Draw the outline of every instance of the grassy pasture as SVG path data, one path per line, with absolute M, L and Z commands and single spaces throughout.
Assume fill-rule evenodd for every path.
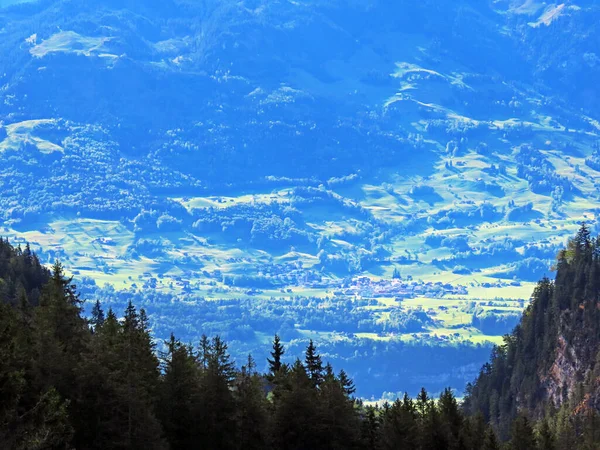
M 375 319 L 384 323 L 395 309 L 426 311 L 432 322 L 424 332 L 399 335 L 363 332 L 358 336 L 370 339 L 421 339 L 497 341 L 500 336 L 486 336 L 471 326 L 472 313 L 467 310 L 467 303 L 502 314 L 521 310 L 530 295 L 535 283 L 511 278 L 515 265 L 531 243 L 556 248 L 564 244 L 583 220 L 594 222 L 599 200 L 596 186 L 598 173 L 584 164 L 596 135 L 568 130 L 550 116 L 533 107 L 542 101 L 536 98 L 523 99 L 531 108 L 517 117 L 467 117 L 458 101 L 453 110 L 443 107 L 446 98 L 459 98 L 460 93 L 481 87 L 490 81 L 472 79 L 452 66 L 435 71 L 416 63 L 399 62 L 391 78 L 398 83 L 397 95 L 389 99 L 385 113 L 401 108 L 415 131 L 425 133 L 421 149 L 405 155 L 396 165 L 349 183 L 329 184 L 329 198 L 312 203 L 293 198 L 293 187 L 271 190 L 241 192 L 224 196 L 171 197 L 190 212 L 221 211 L 241 206 L 251 212 L 253 207 L 298 206 L 304 225 L 313 238 L 329 238 L 329 252 L 357 257 L 367 252 L 364 236 L 365 222 L 372 228 L 381 223 L 394 228 L 381 244 L 387 253 L 383 258 L 365 265 L 358 274 L 322 270 L 317 247 L 268 249 L 245 242 L 227 240 L 221 232 L 203 233 L 190 230 L 137 235 L 122 223 L 81 218 L 58 218 L 36 231 L 19 231 L 6 224 L 4 234 L 43 249 L 47 262 L 59 257 L 77 277 L 90 276 L 100 284 L 109 283 L 120 289 L 154 283 L 155 289 L 174 293 L 189 292 L 210 299 L 248 297 L 254 298 L 333 297 L 345 279 L 362 274 L 374 281 L 391 279 L 395 270 L 400 272 L 402 279 L 424 284 L 438 282 L 466 289 L 462 295 L 414 296 L 399 303 L 393 296 L 377 297 L 377 303 L 366 308 Z M 520 147 L 512 144 L 509 134 L 526 128 L 525 141 L 540 151 L 557 175 L 569 178 L 576 190 L 565 196 L 557 211 L 551 211 L 553 196 L 533 192 L 527 180 L 520 178 L 516 160 Z M 31 143 L 42 153 L 63 151 L 60 133 L 48 131 L 57 128 L 54 120 L 34 120 L 6 125 L 7 136 L 0 144 L 0 152 L 18 150 Z M 252 289 L 224 283 L 223 276 L 264 274 L 266 267 L 285 265 L 321 273 L 322 285 L 299 282 L 285 286 Z M 53 52 L 73 52 L 85 55 L 106 53 L 110 42 L 106 39 L 81 36 L 71 32 L 60 32 L 41 42 L 32 37 L 30 51 L 39 58 Z M 430 121 L 424 117 L 435 117 L 451 126 L 485 129 L 486 142 L 477 137 L 453 143 L 426 134 Z M 135 254 L 132 250 L 140 237 L 161 242 L 162 248 L 155 254 Z M 510 260 L 494 259 L 484 252 L 493 245 L 501 247 L 509 240 L 515 247 Z M 508 220 L 511 202 L 517 207 L 532 203 L 533 214 Z M 483 204 L 496 209 L 491 222 L 476 216 Z M 331 62 L 331 70 L 343 70 L 344 63 Z M 469 250 L 452 247 L 462 240 Z M 415 54 L 423 54 L 415 36 Z M 488 149 L 481 152 L 480 143 L 485 143 Z M 456 218 L 440 224 L 444 217 Z
M 64 152 L 63 146 L 59 145 L 61 142 L 53 142 L 45 137 L 47 129 L 52 127 L 56 124 L 56 120 L 47 119 L 31 120 L 5 125 L 7 136 L 3 141 L 0 141 L 0 154 L 9 151 L 18 151 L 26 145 L 30 145 L 36 147 L 38 151 L 45 154 L 49 154 L 55 152 Z
M 94 37 L 84 36 L 72 31 L 61 31 L 44 40 L 31 48 L 30 53 L 37 58 L 41 58 L 51 53 L 73 53 L 80 55 L 89 56 L 93 54 L 101 56 L 108 56 L 116 58 L 116 55 L 110 55 L 105 45 L 112 39 L 109 37 Z

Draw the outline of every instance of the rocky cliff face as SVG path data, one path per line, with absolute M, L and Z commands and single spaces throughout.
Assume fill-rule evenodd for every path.
M 556 340 L 556 347 L 551 366 L 547 371 L 541 370 L 538 374 L 547 400 L 556 408 L 568 403 L 572 404 L 576 413 L 585 410 L 595 410 L 600 411 L 600 356 L 598 339 L 589 335 L 590 328 L 573 328 L 578 326 L 573 320 L 573 314 L 566 312 L 561 315 L 561 328 Z M 583 303 L 578 307 L 580 315 L 585 313 L 585 307 Z M 597 310 L 600 306 L 597 302 L 594 306 Z
M 504 344 L 496 349 L 489 364 L 485 365 L 474 385 L 470 386 L 464 406 L 473 413 L 480 412 L 506 436 L 512 419 L 520 412 L 539 419 L 545 417 L 550 409 L 565 409 L 570 417 L 584 412 L 596 414 L 600 411 L 600 314 L 600 239 L 592 240 L 587 229 L 584 225 L 575 238 L 569 242 L 568 248 L 559 254 L 555 282 L 544 279 L 538 285 L 520 323 L 510 335 L 506 336 Z
M 577 355 L 577 350 L 574 346 L 567 342 L 563 335 L 559 335 L 557 341 L 556 356 L 549 371 L 540 371 L 539 376 L 542 383 L 545 389 L 547 397 L 555 406 L 559 406 L 564 402 L 568 400 L 569 396 L 575 389 L 577 383 L 583 381 L 583 376 L 586 370 L 581 358 Z

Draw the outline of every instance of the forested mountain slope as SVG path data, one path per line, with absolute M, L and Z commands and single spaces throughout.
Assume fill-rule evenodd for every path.
M 310 341 L 301 360 L 287 365 L 282 358 L 286 351 L 278 337 L 274 339 L 266 373 L 260 374 L 251 355 L 240 369 L 235 368 L 223 339 L 204 337 L 193 345 L 183 344 L 172 335 L 165 345 L 165 351 L 157 354 L 144 309 L 139 311 L 130 303 L 120 318 L 111 308 L 105 313 L 97 301 L 90 319 L 81 318 L 81 302 L 70 279 L 65 278 L 58 262 L 50 275 L 36 264 L 36 256 L 1 241 L 0 247 L 1 286 L 18 285 L 18 294 L 4 288 L 0 294 L 0 449 L 141 449 L 357 449 L 394 448 L 404 440 L 421 449 L 446 448 L 463 432 L 469 449 L 478 450 L 483 437 L 474 433 L 487 427 L 481 420 L 465 420 L 451 391 L 447 389 L 436 403 L 424 390 L 415 403 L 407 398 L 383 409 L 367 407 L 354 398 L 355 386 L 343 369 L 336 374 Z M 410 419 L 409 428 L 398 430 L 396 421 Z M 37 296 L 39 301 L 32 305 L 29 299 Z
M 563 448 L 587 427 L 597 430 L 600 401 L 600 240 L 591 237 L 585 225 L 558 256 L 556 280 L 543 279 L 533 293 L 531 305 L 527 307 L 520 323 L 513 332 L 505 337 L 505 343 L 494 350 L 490 363 L 485 365 L 475 383 L 468 387 L 465 408 L 471 413 L 481 412 L 504 436 L 508 435 L 511 423 L 518 413 L 527 413 L 533 418 L 551 420 L 561 440 Z M 599 434 L 594 434 L 593 439 L 600 438 Z
M 135 0 L 119 1 L 0 1 L 0 233 L 23 245 L 28 241 L 44 264 L 63 261 L 88 297 L 102 299 L 120 311 L 133 299 L 157 324 L 156 335 L 165 340 L 174 329 L 183 341 L 198 340 L 198 323 L 226 337 L 239 364 L 248 352 L 261 352 L 276 332 L 292 348 L 302 349 L 311 339 L 356 377 L 363 395 L 379 398 L 400 382 L 415 395 L 423 381 L 435 392 L 449 384 L 458 389 L 474 376 L 489 347 L 516 324 L 536 280 L 549 273 L 555 254 L 583 220 L 598 229 L 600 159 L 598 94 L 600 5 L 587 0 L 548 4 L 532 0 L 391 1 Z M 413 359 L 412 373 L 392 362 Z
M 240 369 L 236 368 L 221 337 L 202 337 L 197 343 L 183 344 L 172 334 L 158 353 L 146 314 L 130 303 L 120 318 L 111 308 L 105 313 L 100 302 L 95 302 L 89 319 L 81 317 L 81 300 L 58 262 L 50 274 L 31 252 L 0 241 L 0 447 L 4 449 L 242 449 L 339 450 L 343 449 L 486 450 L 589 450 L 600 444 L 600 418 L 597 355 L 600 345 L 597 271 L 600 264 L 600 239 L 592 240 L 585 226 L 559 256 L 556 282 L 541 280 L 520 324 L 493 353 L 491 360 L 468 390 L 462 408 L 451 390 L 446 388 L 436 400 L 424 388 L 414 400 L 407 395 L 391 403 L 369 406 L 355 398 L 356 387 L 343 369 L 336 373 L 311 340 L 302 355 L 291 363 L 283 362 L 287 350 L 277 335 L 273 340 L 265 374 L 258 371 L 251 355 Z

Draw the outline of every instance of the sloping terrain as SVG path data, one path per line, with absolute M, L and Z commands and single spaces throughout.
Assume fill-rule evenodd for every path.
M 539 282 L 533 294 L 532 301 L 515 330 L 504 338 L 504 344 L 497 347 L 493 353 L 489 364 L 484 365 L 476 382 L 467 389 L 469 393 L 465 405 L 466 410 L 473 414 L 480 413 L 504 436 L 510 435 L 510 422 L 520 413 L 535 419 L 547 420 L 552 430 L 558 430 L 560 445 L 564 445 L 563 441 L 575 441 L 586 427 L 594 430 L 593 442 L 597 442 L 596 427 L 587 423 L 596 419 L 599 406 L 598 323 L 598 239 L 591 237 L 589 230 L 583 226 L 577 234 L 560 253 L 558 257 L 556 278 L 553 282 L 546 278 Z
M 597 100 L 599 7 L 591 0 L 552 5 L 530 1 L 462 2 L 412 1 L 341 2 L 171 1 L 88 2 L 48 1 L 21 4 L 0 10 L 0 139 L 1 233 L 31 244 L 46 262 L 59 258 L 83 282 L 90 298 L 108 289 L 115 302 L 141 295 L 163 337 L 175 328 L 184 339 L 195 339 L 206 329 L 227 334 L 241 354 L 280 331 L 290 342 L 315 337 L 331 345 L 331 356 L 356 360 L 355 375 L 361 370 L 361 356 L 352 351 L 364 345 L 430 345 L 441 348 L 497 341 L 514 325 L 537 279 L 550 271 L 556 251 L 584 220 L 595 226 L 598 197 L 600 113 Z M 364 369 L 384 374 L 373 395 L 385 390 L 390 376 L 411 388 L 429 375 L 407 379 L 403 366 L 388 367 L 376 357 Z M 445 378 L 430 381 L 434 389 L 470 378 L 485 351 L 472 347 L 473 358 L 447 370 Z M 243 310 L 219 315 L 202 301 L 230 302 Z M 147 287 L 156 288 L 160 297 L 144 298 Z

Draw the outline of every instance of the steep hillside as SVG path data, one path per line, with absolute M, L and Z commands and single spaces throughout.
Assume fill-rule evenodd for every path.
M 459 386 L 472 377 L 491 342 L 497 342 L 515 324 L 536 280 L 549 272 L 554 255 L 583 220 L 596 227 L 600 165 L 598 91 L 598 5 L 590 0 L 553 5 L 532 1 L 293 1 L 99 1 L 41 0 L 0 8 L 0 232 L 17 242 L 30 242 L 44 264 L 59 258 L 82 282 L 88 298 L 109 298 L 120 308 L 133 298 L 159 320 L 158 336 L 165 339 L 173 328 L 186 340 L 197 339 L 201 325 L 228 337 L 236 357 L 263 346 L 275 331 L 300 347 L 313 337 L 354 371 L 358 381 L 374 370 L 380 375 L 364 394 L 378 396 L 402 383 L 413 393 L 424 378 L 432 390 Z M 428 356 L 414 376 L 404 366 L 388 363 L 390 354 L 411 356 L 425 350 Z M 449 366 L 441 376 L 436 361 Z
M 277 336 L 265 348 L 269 353 L 266 371 L 258 371 L 256 361 L 250 354 L 241 368 L 236 367 L 224 339 L 203 335 L 196 345 L 184 344 L 171 333 L 164 350 L 157 353 L 145 309 L 138 310 L 130 301 L 120 317 L 111 307 L 105 312 L 100 301 L 95 302 L 90 318 L 82 317 L 81 301 L 70 279 L 65 277 L 60 264 L 56 262 L 51 273 L 40 267 L 33 253 L 13 247 L 2 239 L 0 243 L 0 412 L 0 448 L 10 450 L 55 449 L 79 449 L 178 450 L 204 448 L 227 450 L 295 450 L 309 448 L 313 450 L 390 450 L 400 448 L 419 450 L 498 450 L 499 444 L 495 432 L 479 415 L 472 417 L 464 415 L 452 390 L 446 388 L 436 400 L 423 388 L 414 400 L 406 395 L 382 406 L 365 404 L 354 396 L 357 388 L 343 368 L 336 373 L 326 354 L 320 353 L 313 341 L 294 356 Z M 552 432 L 536 433 L 524 417 L 516 420 L 509 450 L 548 450 L 555 447 Z M 16 297 L 11 291 L 10 286 L 18 286 Z
M 38 257 L 32 252 L 28 245 L 24 250 L 20 247 L 15 248 L 6 241 L 0 237 L 0 298 L 4 304 L 19 305 L 23 298 L 27 298 L 28 303 L 34 306 L 38 305 L 42 288 L 49 280 L 50 276 L 50 272 L 40 264 Z
M 129 303 L 120 318 L 111 307 L 105 312 L 100 301 L 95 302 L 90 318 L 82 317 L 82 303 L 70 279 L 65 277 L 59 262 L 49 271 L 40 267 L 34 254 L 0 240 L 0 431 L 1 449 L 106 449 L 113 448 L 171 450 L 193 448 L 245 449 L 388 450 L 403 448 L 418 450 L 591 450 L 600 444 L 598 394 L 598 315 L 597 300 L 600 239 L 593 241 L 584 227 L 559 258 L 559 271 L 555 283 L 542 279 L 521 322 L 504 346 L 496 350 L 474 386 L 470 387 L 462 409 L 452 390 L 446 387 L 436 399 L 423 388 L 413 400 L 407 393 L 390 403 L 369 405 L 354 396 L 358 388 L 343 368 L 336 374 L 327 353 L 321 353 L 312 340 L 295 355 L 276 335 L 267 346 L 266 370 L 261 372 L 251 354 L 238 370 L 229 353 L 228 346 L 222 338 L 203 335 L 198 343 L 184 344 L 171 333 L 164 350 L 157 352 L 146 311 Z
M 480 412 L 507 437 L 511 423 L 518 413 L 527 413 L 532 417 L 538 419 L 548 416 L 562 432 L 580 433 L 586 421 L 597 416 L 600 406 L 600 302 L 600 240 L 591 238 L 588 230 L 584 225 L 577 235 L 558 256 L 556 281 L 544 279 L 538 285 L 520 323 L 513 332 L 505 337 L 504 344 L 496 348 L 489 364 L 485 365 L 476 382 L 467 389 L 466 409 L 474 414 Z
M 567 99 L 570 104 L 583 108 L 593 115 L 597 115 L 599 92 L 593 80 L 597 78 L 600 72 L 600 54 L 597 49 L 600 38 L 600 30 L 599 23 L 600 13 L 597 2 L 590 0 L 549 3 L 532 0 L 503 0 L 496 3 L 507 19 L 507 26 L 513 38 L 519 43 L 520 53 L 533 67 L 535 79 L 542 79 L 544 83 L 560 96 Z

